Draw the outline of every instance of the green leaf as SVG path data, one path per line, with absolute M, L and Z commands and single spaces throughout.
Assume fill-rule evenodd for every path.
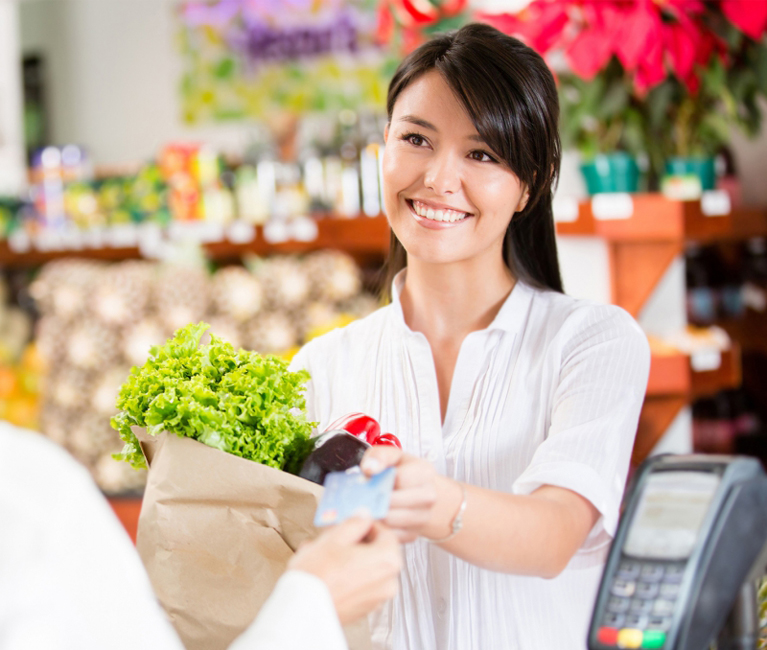
M 141 367 L 133 368 L 118 397 L 117 406 L 120 411 L 111 421 L 126 444 L 122 452 L 114 457 L 130 462 L 134 467 L 145 467 L 144 458 L 131 426 L 144 427 L 150 436 L 165 431 L 192 438 L 217 449 L 280 469 L 289 464 L 292 469 L 298 468 L 310 446 L 308 442 L 314 423 L 306 421 L 303 389 L 310 376 L 306 371 L 290 372 L 284 360 L 234 348 L 212 333 L 209 345 L 200 345 L 201 338 L 210 327 L 205 322 L 183 328 L 162 346 L 154 347 L 147 362 Z

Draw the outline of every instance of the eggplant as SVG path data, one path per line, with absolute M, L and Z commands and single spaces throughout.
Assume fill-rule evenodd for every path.
M 359 465 L 366 451 L 371 447 L 368 443 L 343 430 L 330 430 L 317 437 L 314 448 L 304 462 L 299 476 L 323 486 L 327 473 L 345 471 L 350 468 Z

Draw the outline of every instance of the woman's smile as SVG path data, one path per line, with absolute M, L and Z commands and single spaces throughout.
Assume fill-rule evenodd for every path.
M 463 223 L 474 216 L 471 213 L 460 211 L 429 202 L 423 201 L 416 199 L 407 199 L 405 200 L 417 222 L 424 227 L 438 229 L 454 227 Z

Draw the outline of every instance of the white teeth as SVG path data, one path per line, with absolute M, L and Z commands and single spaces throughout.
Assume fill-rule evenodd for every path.
M 440 222 L 455 222 L 463 220 L 468 215 L 465 213 L 453 210 L 436 210 L 427 206 L 424 204 L 417 201 L 412 201 L 412 205 L 415 212 L 420 216 L 432 220 Z

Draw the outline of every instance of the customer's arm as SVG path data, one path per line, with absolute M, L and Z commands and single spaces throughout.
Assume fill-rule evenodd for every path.
M 400 547 L 394 533 L 365 517 L 355 517 L 326 532 L 313 542 L 303 547 L 292 559 L 287 573 L 282 577 L 251 627 L 236 640 L 230 649 L 288 650 L 303 648 L 315 650 L 334 650 L 347 647 L 340 625 L 353 622 L 366 615 L 395 595 L 401 563 Z
M 124 530 L 86 471 L 59 447 L 36 433 L 20 430 L 0 421 L 0 640 L 3 650 L 42 648 L 49 650 L 136 650 L 183 650 L 183 646 L 157 601 L 141 561 Z M 400 565 L 400 549 L 393 534 L 364 518 L 356 518 L 330 530 L 299 551 L 256 620 L 232 647 L 238 650 L 343 650 L 347 646 L 338 620 L 349 622 L 365 615 L 394 593 Z

